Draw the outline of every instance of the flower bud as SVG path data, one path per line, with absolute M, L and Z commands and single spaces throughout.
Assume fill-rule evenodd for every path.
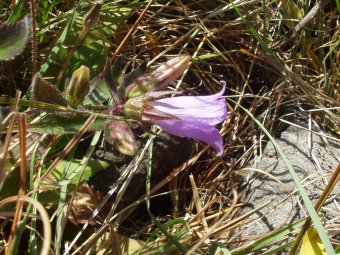
M 117 150 L 121 153 L 127 155 L 132 156 L 136 153 L 137 149 L 137 147 L 135 139 L 133 134 L 127 123 L 126 123 L 122 121 L 118 121 L 114 120 L 109 123 L 107 127 L 108 131 L 107 135 L 109 135 L 108 140 L 114 147 Z
M 164 89 L 167 85 L 177 79 L 185 69 L 190 59 L 190 56 L 180 56 L 182 57 L 177 57 L 168 61 L 168 62 L 161 64 L 156 70 L 151 73 L 143 75 L 138 78 L 132 83 L 128 86 L 126 90 L 126 94 L 128 98 L 133 98 L 138 97 L 150 90 L 160 90 Z
M 160 90 L 165 89 L 167 85 L 176 80 L 184 71 L 186 69 L 190 59 L 190 56 L 180 56 L 182 57 L 177 57 L 168 61 L 168 62 L 164 63 L 158 68 L 153 72 L 153 74 L 156 78 L 156 82 L 153 87 L 152 89 L 155 90 Z
M 81 67 L 74 71 L 72 75 L 71 79 L 68 85 L 67 92 L 67 98 L 68 102 L 71 106 L 75 106 L 80 105 L 88 94 L 90 89 L 90 82 L 89 84 L 90 77 L 90 73 L 89 69 L 85 66 L 81 66 Z
M 85 16 L 84 19 L 84 25 L 85 29 L 89 29 L 93 28 L 96 24 L 99 18 L 100 13 L 101 9 L 102 3 L 95 3 L 95 4 L 89 11 Z

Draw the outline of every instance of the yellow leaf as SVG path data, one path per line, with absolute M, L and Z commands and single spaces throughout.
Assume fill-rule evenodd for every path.
M 317 231 L 314 227 L 309 227 L 306 233 L 303 238 L 300 254 L 301 255 L 327 255 L 325 248 L 321 240 Z

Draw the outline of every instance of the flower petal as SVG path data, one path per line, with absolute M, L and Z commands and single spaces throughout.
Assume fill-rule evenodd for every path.
M 221 98 L 215 101 L 216 102 L 204 103 L 202 102 L 200 106 L 191 107 L 193 106 L 187 104 L 187 107 L 180 108 L 164 102 L 159 102 L 159 100 L 153 101 L 148 104 L 159 111 L 164 112 L 168 114 L 173 115 L 181 119 L 192 120 L 198 119 L 200 121 L 210 125 L 214 125 L 224 121 L 227 116 L 227 110 L 225 100 Z M 177 100 L 182 101 L 182 97 L 175 97 Z
M 157 100 L 157 102 L 164 103 L 179 108 L 183 108 L 192 107 L 190 108 L 200 107 L 203 105 L 209 104 L 216 101 L 221 98 L 224 93 L 226 85 L 223 82 L 223 87 L 221 91 L 213 95 L 205 96 L 183 96 L 168 98 L 161 99 Z
M 191 120 L 197 119 L 205 123 L 210 125 L 214 125 L 224 121 L 227 116 L 227 111 L 226 104 L 225 100 L 221 96 L 223 95 L 225 88 L 225 82 L 222 89 L 219 93 L 209 96 L 182 96 L 167 98 L 160 99 L 148 102 L 149 106 L 153 107 L 159 111 L 164 112 L 182 119 Z
M 171 134 L 178 136 L 187 137 L 197 139 L 208 144 L 213 147 L 216 152 L 216 156 L 222 156 L 223 152 L 223 140 L 218 130 L 213 126 L 207 124 L 198 120 L 159 120 L 154 122 L 155 124 L 159 126 L 165 131 Z

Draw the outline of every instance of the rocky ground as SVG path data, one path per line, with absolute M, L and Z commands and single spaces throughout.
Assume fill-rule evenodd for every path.
M 284 162 L 277 153 L 272 143 L 268 142 L 263 151 L 262 156 L 257 158 L 252 161 L 250 166 L 249 183 L 246 206 L 241 213 L 243 214 L 252 210 L 268 202 L 269 204 L 248 219 L 249 223 L 245 225 L 241 232 L 244 240 L 254 240 L 274 230 L 282 227 L 294 222 L 299 219 L 306 216 L 303 206 L 295 185 Z M 340 162 L 340 144 L 339 139 L 321 130 L 316 125 L 312 125 L 312 131 L 323 134 L 323 136 L 312 133 L 308 131 L 308 125 L 307 121 L 295 121 L 294 124 L 299 126 L 290 125 L 281 135 L 277 140 L 279 145 L 287 157 L 297 173 L 307 192 L 313 204 L 319 197 L 331 175 Z M 340 187 L 338 184 L 327 201 L 326 205 L 322 209 L 328 230 L 331 231 L 331 226 L 340 223 L 340 207 L 339 202 Z M 331 138 L 324 137 L 329 135 Z

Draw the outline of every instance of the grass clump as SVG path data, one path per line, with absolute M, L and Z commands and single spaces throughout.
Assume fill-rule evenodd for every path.
M 281 116 L 294 114 L 308 118 L 335 137 L 339 134 L 339 46 L 339 3 L 330 1 L 313 2 L 271 1 L 92 1 L 62 1 L 1 1 L 0 6 L 0 85 L 2 151 L 0 162 L 1 252 L 8 254 L 20 254 L 27 252 L 34 254 L 195 254 L 297 254 L 304 233 L 313 223 L 328 254 L 337 254 L 340 246 L 336 236 L 340 224 L 323 221 L 320 212 L 339 177 L 339 168 L 335 169 L 318 202 L 313 205 L 298 177 L 276 140 L 282 129 Z M 227 119 L 219 126 L 224 142 L 224 157 L 215 157 L 209 148 L 202 143 L 168 137 L 158 129 L 147 130 L 138 127 L 138 122 L 120 116 L 125 83 L 137 80 L 167 61 L 180 55 L 190 55 L 191 59 L 182 75 L 167 88 L 188 95 L 211 95 L 221 90 L 221 80 L 227 82 L 226 98 L 229 112 Z M 309 216 L 290 223 L 252 241 L 243 238 L 242 229 L 249 224 L 249 217 L 272 204 L 263 204 L 246 213 L 242 209 L 247 200 L 247 172 L 238 170 L 248 167 L 252 158 L 260 156 L 263 146 L 271 141 L 285 162 Z M 131 147 L 112 135 L 118 123 L 129 123 L 120 130 L 137 146 Z M 10 46 L 1 43 L 1 38 L 13 40 L 14 51 L 5 50 Z

